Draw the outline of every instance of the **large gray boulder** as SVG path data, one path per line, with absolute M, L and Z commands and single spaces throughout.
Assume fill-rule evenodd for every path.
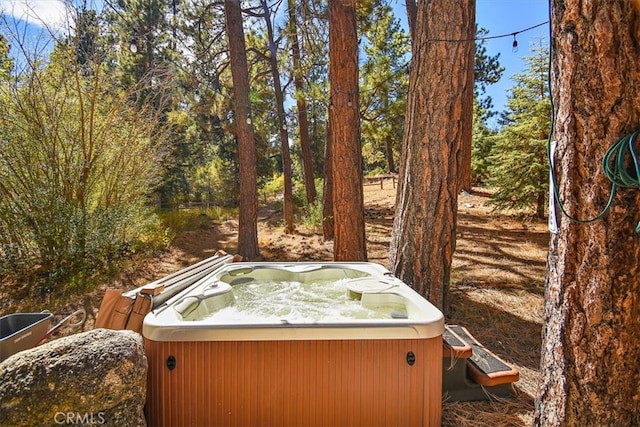
M 87 425 L 146 426 L 143 410 L 146 397 L 147 364 L 142 337 L 135 332 L 100 329 L 90 331 L 58 339 L 37 347 L 16 354 L 0 363 L 0 426 Z

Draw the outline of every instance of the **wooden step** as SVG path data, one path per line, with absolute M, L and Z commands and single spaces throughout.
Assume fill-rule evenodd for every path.
M 446 326 L 443 335 L 443 357 L 448 358 L 453 358 L 457 359 L 464 358 L 470 358 L 472 355 L 472 350 L 471 346 L 467 343 L 459 336 L 453 331 Z
M 484 386 L 496 386 L 502 384 L 512 383 L 519 380 L 519 372 L 497 356 L 487 349 L 472 336 L 466 328 L 458 325 L 447 325 L 446 329 L 450 331 L 453 336 L 467 344 L 471 347 L 472 354 L 467 360 L 467 368 L 470 378 L 477 383 Z

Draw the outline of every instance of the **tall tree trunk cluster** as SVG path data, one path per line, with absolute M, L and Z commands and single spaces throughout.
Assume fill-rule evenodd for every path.
M 288 4 L 291 39 L 291 46 L 293 65 L 293 72 L 294 84 L 296 92 L 295 96 L 296 100 L 298 121 L 300 138 L 300 143 L 303 165 L 303 173 L 307 203 L 310 204 L 314 202 L 317 196 L 316 193 L 313 166 L 311 143 L 309 129 L 309 124 L 306 101 L 304 94 L 303 95 L 304 87 L 303 74 L 301 62 L 301 56 L 295 5 L 295 0 L 288 0 Z
M 612 207 L 602 219 L 586 224 L 573 221 L 559 215 L 559 232 L 552 236 L 548 258 L 548 274 L 546 286 L 540 387 L 536 403 L 535 425 L 544 426 L 574 425 L 639 426 L 640 419 L 640 235 L 634 231 L 640 217 L 640 190 L 619 188 Z M 640 127 L 640 1 L 552 0 L 552 94 L 556 110 L 552 138 L 557 142 L 555 170 L 559 196 L 568 213 L 579 219 L 593 218 L 604 208 L 612 186 L 602 173 L 600 165 L 606 151 L 611 144 Z
M 455 248 L 459 161 L 462 141 L 467 134 L 463 124 L 466 120 L 471 123 L 472 103 L 465 103 L 473 93 L 473 76 L 475 44 L 473 40 L 475 33 L 475 0 L 419 1 L 412 43 L 412 60 L 399 179 L 396 211 L 390 249 L 389 263 L 393 272 L 438 307 L 443 308 L 449 285 L 452 257 Z
M 257 239 L 257 175 L 255 161 L 255 145 L 250 115 L 248 67 L 242 22 L 241 2 L 237 0 L 225 0 L 225 12 L 236 107 L 236 136 L 238 140 L 240 175 L 240 205 L 239 252 L 250 259 L 258 256 Z M 261 0 L 262 13 L 253 15 L 264 18 L 268 41 L 268 51 L 265 57 L 269 64 L 273 81 L 278 128 L 281 142 L 281 150 L 284 181 L 283 208 L 286 234 L 295 232 L 294 217 L 292 175 L 292 167 L 289 146 L 289 138 L 283 92 L 278 63 L 278 48 L 271 19 L 271 12 L 267 1 Z M 311 203 L 315 198 L 315 192 L 306 106 L 301 94 L 297 94 L 297 101 L 301 144 L 307 201 Z M 294 79 L 297 90 L 301 91 L 303 87 L 301 72 L 300 50 L 298 41 L 295 8 L 295 0 L 288 0 L 290 22 L 292 53 L 294 65 Z M 255 183 L 253 193 L 247 188 L 250 183 Z M 248 163 L 253 157 L 253 165 Z

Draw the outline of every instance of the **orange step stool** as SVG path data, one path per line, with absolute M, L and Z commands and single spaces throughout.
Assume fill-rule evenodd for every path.
M 443 337 L 443 399 L 450 401 L 490 400 L 492 396 L 499 397 L 514 397 L 513 383 L 519 381 L 519 372 L 514 368 L 487 349 L 473 337 L 466 328 L 456 325 L 446 325 Z

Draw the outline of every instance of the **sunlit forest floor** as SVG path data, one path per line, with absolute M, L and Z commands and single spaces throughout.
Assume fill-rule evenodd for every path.
M 520 373 L 520 380 L 515 385 L 516 397 L 485 402 L 443 402 L 443 426 L 520 426 L 531 425 L 539 366 L 546 251 L 549 239 L 546 224 L 511 216 L 494 214 L 486 204 L 489 194 L 482 189 L 475 189 L 471 194 L 462 193 L 459 198 L 457 247 L 454 256 L 449 311 L 446 315 L 446 323 L 463 325 L 487 348 L 516 367 Z M 125 268 L 110 283 L 105 283 L 97 289 L 83 294 L 37 300 L 24 297 L 30 293 L 0 287 L 0 314 L 47 309 L 59 319 L 83 306 L 89 315 L 83 329 L 91 329 L 104 292 L 108 288 L 130 289 L 162 277 L 185 266 L 210 256 L 220 249 L 232 254 L 237 250 L 237 221 L 229 220 L 222 222 L 211 222 L 206 228 L 184 232 L 176 238 L 170 248 L 153 259 L 135 263 Z M 332 260 L 332 242 L 326 242 L 316 231 L 299 228 L 295 234 L 284 235 L 281 211 L 265 205 L 259 212 L 259 244 L 262 257 L 267 261 Z M 368 257 L 370 261 L 387 265 L 388 249 L 393 221 L 396 188 L 391 180 L 366 184 L 364 189 Z

